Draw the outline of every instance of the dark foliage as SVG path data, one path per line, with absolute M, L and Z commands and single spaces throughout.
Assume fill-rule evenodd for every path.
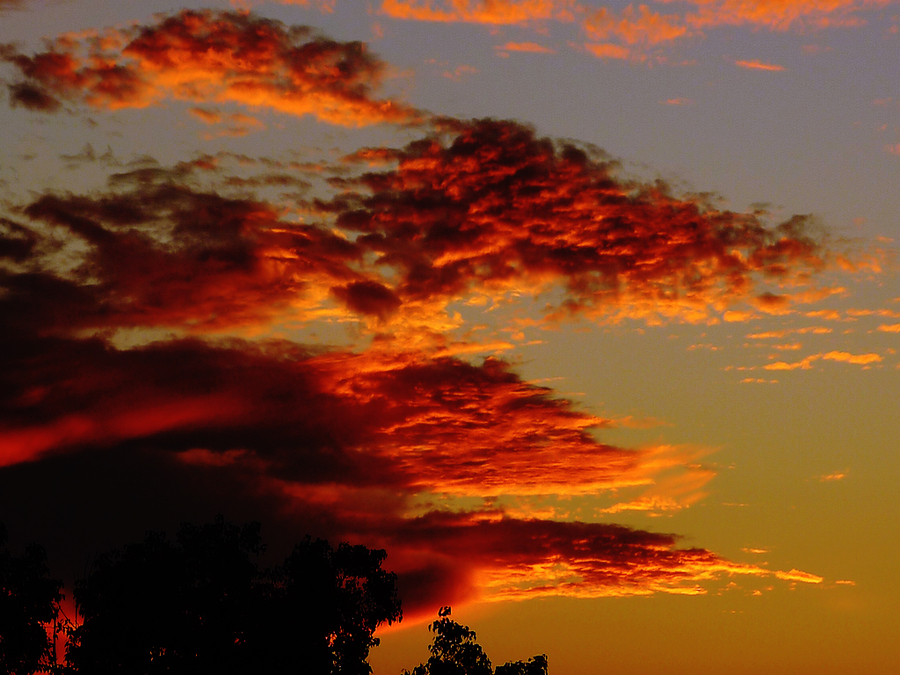
M 429 648 L 431 655 L 426 662 L 414 668 L 412 672 L 404 670 L 402 675 L 548 675 L 548 664 L 546 654 L 533 657 L 526 662 L 520 661 L 508 663 L 497 667 L 494 672 L 490 660 L 476 641 L 476 634 L 466 626 L 461 625 L 450 618 L 451 607 L 442 607 L 439 611 L 439 618 L 430 625 L 429 630 L 435 635 L 432 644 Z
M 52 668 L 55 663 L 55 649 L 54 640 L 60 601 L 64 598 L 60 592 L 62 585 L 60 581 L 50 578 L 44 549 L 36 544 L 30 544 L 22 556 L 13 556 L 6 548 L 8 534 L 4 526 L 0 523 L 0 672 L 12 675 L 27 675 Z
M 203 526 L 182 525 L 174 543 L 158 532 L 148 534 L 145 541 L 102 556 L 87 577 L 75 585 L 75 597 L 83 623 L 71 631 L 68 663 L 78 674 L 123 673 L 129 674 L 238 672 L 243 673 L 345 673 L 352 675 L 369 673 L 368 652 L 377 642 L 372 633 L 379 624 L 399 620 L 402 614 L 395 587 L 396 576 L 381 569 L 386 552 L 341 544 L 335 551 L 326 541 L 304 539 L 278 569 L 259 570 L 256 557 L 264 550 L 257 523 L 236 526 L 219 519 Z

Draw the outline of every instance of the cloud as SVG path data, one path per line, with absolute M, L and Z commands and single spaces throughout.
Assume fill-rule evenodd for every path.
M 379 12 L 392 18 L 399 19 L 440 22 L 465 22 L 501 25 L 529 23 L 544 20 L 572 21 L 578 4 L 573 0 L 382 0 Z
M 351 242 L 325 230 L 284 221 L 270 204 L 245 198 L 230 198 L 178 185 L 176 172 L 140 170 L 115 176 L 116 189 L 94 197 L 46 194 L 24 208 L 24 213 L 35 222 L 50 226 L 55 235 L 39 235 L 37 227 L 28 229 L 50 249 L 65 242 L 82 250 L 69 274 L 57 273 L 58 259 L 52 254 L 34 261 L 33 272 L 3 279 L 12 294 L 4 298 L 13 320 L 36 328 L 71 331 L 142 327 L 172 327 L 195 333 L 245 328 L 251 331 L 277 318 L 303 317 L 303 308 L 317 306 L 328 293 L 328 287 L 359 277 L 348 265 L 361 253 Z
M 442 545 L 464 564 L 457 573 L 475 579 L 484 589 L 484 599 L 496 600 L 524 599 L 549 595 L 583 597 L 646 595 L 657 592 L 687 594 L 706 593 L 701 583 L 734 574 L 769 576 L 771 572 L 754 565 L 732 563 L 701 549 L 678 549 L 676 537 L 601 523 L 558 522 L 509 518 L 500 513 L 459 514 L 435 512 L 407 522 L 398 533 L 400 541 L 416 542 L 432 550 Z M 791 570 L 791 580 L 804 573 Z
M 452 302 L 480 296 L 499 300 L 522 292 L 556 298 L 543 307 L 548 322 L 579 315 L 591 317 L 639 316 L 698 321 L 722 313 L 727 320 L 754 316 L 729 306 L 742 302 L 787 307 L 790 295 L 772 296 L 753 290 L 767 283 L 802 284 L 826 263 L 827 251 L 799 216 L 771 228 L 754 215 L 719 211 L 702 198 L 674 196 L 663 183 L 642 183 L 618 177 L 616 163 L 568 144 L 537 137 L 529 127 L 503 120 L 452 121 L 452 130 L 436 132 L 399 149 L 364 149 L 333 166 L 310 166 L 237 158 L 238 163 L 262 166 L 263 172 L 243 176 L 226 173 L 224 157 L 204 157 L 169 168 L 148 167 L 110 175 L 108 188 L 88 196 L 47 193 L 18 208 L 27 221 L 15 223 L 6 247 L 20 248 L 25 231 L 35 253 L 28 275 L 5 276 L 13 320 L 36 329 L 74 333 L 153 328 L 193 335 L 266 332 L 277 324 L 354 318 L 397 348 L 451 349 L 448 333 L 461 325 L 448 308 Z M 300 198 L 303 223 L 252 191 L 274 187 L 306 192 L 312 175 L 320 175 L 333 196 Z M 208 121 L 253 122 L 199 107 L 193 113 Z M 373 157 L 386 168 L 371 172 Z
M 620 45 L 609 43 L 586 43 L 585 47 L 590 53 L 599 58 L 610 58 L 623 60 L 631 57 L 632 51 L 628 48 Z
M 54 113 L 60 109 L 62 104 L 55 98 L 41 88 L 27 82 L 12 83 L 8 86 L 11 105 L 14 107 L 20 106 L 30 110 Z
M 556 50 L 533 42 L 508 42 L 503 45 L 495 48 L 504 51 L 551 54 L 556 53 Z
M 24 80 L 11 86 L 12 103 L 49 112 L 60 109 L 63 101 L 99 109 L 140 108 L 170 98 L 205 103 L 231 103 L 268 108 L 292 115 L 312 115 L 331 123 L 354 126 L 384 122 L 405 123 L 420 121 L 421 114 L 403 104 L 374 96 L 384 77 L 385 65 L 369 53 L 361 42 L 337 42 L 314 34 L 309 28 L 284 24 L 247 13 L 187 10 L 159 20 L 156 24 L 57 37 L 48 50 L 29 57 L 7 46 L 0 55 L 18 69 Z
M 603 152 L 543 137 L 515 121 L 442 119 L 402 148 L 362 148 L 334 162 L 274 160 L 227 153 L 194 157 L 167 168 L 154 161 L 111 174 L 105 187 L 84 194 L 37 191 L 23 204 L 0 204 L 0 512 L 75 568 L 84 551 L 101 551 L 186 519 L 207 520 L 219 510 L 236 519 L 260 519 L 282 546 L 304 532 L 387 548 L 410 609 L 424 612 L 460 599 L 698 593 L 725 575 L 772 576 L 766 568 L 728 561 L 705 549 L 681 548 L 676 536 L 498 506 L 504 496 L 557 501 L 616 490 L 612 512 L 685 508 L 702 498 L 713 471 L 698 462 L 707 449 L 660 444 L 629 448 L 602 442 L 601 433 L 617 421 L 595 416 L 547 386 L 523 380 L 510 362 L 484 355 L 524 341 L 529 327 L 576 318 L 712 319 L 741 303 L 779 309 L 789 306 L 791 289 L 828 264 L 828 247 L 801 215 L 771 226 L 756 215 L 721 211 L 708 198 L 676 195 L 666 184 L 629 179 Z M 357 43 L 338 43 L 249 14 L 186 11 L 143 27 L 58 37 L 47 51 L 30 57 L 6 47 L 3 57 L 21 71 L 33 108 L 54 101 L 105 108 L 145 105 L 168 97 L 189 101 L 194 117 L 209 126 L 255 124 L 226 106 L 234 102 L 313 114 L 332 122 L 411 121 L 409 110 L 373 97 L 384 66 Z M 462 313 L 491 312 L 497 330 L 480 332 Z M 457 13 L 516 10 L 522 6 L 457 4 Z M 542 293 L 531 325 L 514 313 Z M 830 352 L 817 357 L 863 364 L 868 356 Z M 70 161 L 106 162 L 89 147 Z M 292 190 L 290 201 L 270 197 L 277 190 Z
M 116 349 L 100 338 L 38 337 L 4 329 L 0 353 L 0 443 L 4 449 L 0 481 L 0 508 L 14 514 L 10 527 L 20 526 L 71 563 L 86 544 L 102 550 L 159 525 L 161 519 L 209 518 L 202 508 L 226 509 L 232 517 L 254 517 L 275 528 L 282 546 L 298 531 L 388 547 L 411 611 L 432 612 L 436 603 L 485 597 L 525 597 L 544 594 L 587 596 L 699 591 L 696 583 L 750 570 L 698 549 L 678 550 L 675 537 L 608 525 L 511 518 L 498 509 L 418 512 L 421 495 L 577 494 L 640 483 L 681 461 L 676 455 L 619 449 L 597 443 L 586 430 L 603 422 L 578 411 L 547 389 L 524 383 L 501 361 L 488 361 L 479 367 L 454 359 L 424 360 L 419 356 L 311 352 L 288 342 L 210 344 L 196 339 L 162 341 L 138 348 Z M 38 485 L 69 505 L 65 516 L 91 523 L 77 545 L 68 538 Z M 113 524 L 100 516 L 114 504 Z
M 544 32 L 548 22 L 578 22 L 581 30 L 589 39 L 584 48 L 598 57 L 607 58 L 645 60 L 650 52 L 656 52 L 677 40 L 701 37 L 713 29 L 728 26 L 746 26 L 774 31 L 805 31 L 830 27 L 852 27 L 864 24 L 868 13 L 891 4 L 895 0 L 777 0 L 685 0 L 659 0 L 656 4 L 672 11 L 659 11 L 646 4 L 627 4 L 618 11 L 597 3 L 572 0 L 382 0 L 379 12 L 394 19 L 439 22 L 469 22 L 494 26 L 507 25 L 527 26 L 538 23 Z M 784 70 L 779 66 L 771 66 L 755 61 L 744 61 L 737 65 L 774 70 Z
M 805 358 L 800 361 L 789 363 L 781 361 L 768 364 L 763 367 L 767 370 L 794 370 L 799 369 L 808 370 L 812 368 L 812 363 L 819 359 L 843 362 L 856 365 L 861 365 L 867 367 L 874 363 L 879 363 L 884 359 L 876 353 L 852 354 L 847 352 L 837 351 L 830 351 L 832 352 L 814 354 Z
M 628 45 L 652 46 L 671 41 L 689 34 L 689 30 L 678 15 L 665 15 L 653 11 L 646 5 L 640 5 L 637 9 L 632 5 L 627 5 L 618 16 L 604 7 L 592 13 L 584 20 L 582 28 L 591 39 L 604 41 L 611 38 Z
M 608 313 L 618 308 L 686 316 L 694 312 L 703 315 L 741 300 L 784 308 L 790 301 L 789 295 L 771 296 L 751 289 L 768 279 L 788 284 L 825 264 L 823 245 L 810 235 L 805 217 L 795 217 L 771 229 L 753 215 L 719 211 L 703 198 L 674 196 L 663 183 L 641 183 L 617 177 L 617 164 L 572 145 L 537 137 L 532 129 L 514 122 L 491 120 L 455 121 L 453 131 L 414 142 L 393 154 L 397 166 L 341 182 L 344 192 L 333 200 L 318 202 L 318 207 L 361 247 L 376 256 L 378 266 L 395 271 L 394 292 L 406 303 L 460 298 L 480 293 L 493 297 L 513 289 L 534 295 L 557 288 L 562 299 L 548 310 L 550 315 Z
M 686 20 L 693 26 L 700 28 L 727 25 L 753 25 L 781 31 L 790 29 L 821 28 L 836 26 L 853 26 L 864 22 L 860 14 L 891 4 L 891 0 L 796 0 L 689 0 L 694 9 L 686 15 Z M 661 0 L 668 3 L 674 0 Z
M 199 460 L 241 452 L 239 463 L 248 465 L 261 476 L 302 485 L 327 485 L 477 496 L 508 494 L 585 494 L 615 487 L 647 484 L 658 473 L 681 465 L 677 451 L 661 464 L 658 450 L 627 450 L 599 443 L 589 432 L 604 421 L 579 411 L 547 389 L 524 383 L 502 361 L 488 360 L 479 367 L 454 358 L 428 360 L 421 355 L 330 352 L 313 354 L 292 343 L 270 342 L 262 345 L 234 342 L 218 347 L 193 340 L 156 342 L 148 346 L 117 351 L 100 339 L 30 338 L 9 330 L 4 345 L 4 414 L 0 419 L 4 466 L 97 447 L 118 447 L 137 440 L 179 455 L 201 449 L 208 454 L 184 455 Z M 576 477 L 570 470 L 572 461 L 581 467 Z
M 812 574 L 795 569 L 791 569 L 789 572 L 778 571 L 774 572 L 776 577 L 783 580 L 798 582 L 815 584 L 819 584 L 823 582 L 823 578 L 817 575 Z
M 761 62 L 757 60 L 739 60 L 734 63 L 741 68 L 769 71 L 784 71 L 785 67 L 775 64 L 770 64 Z
M 875 353 L 855 354 L 839 351 L 832 351 L 822 355 L 822 359 L 849 363 L 859 365 L 866 365 L 883 361 L 881 356 Z
M 323 13 L 329 14 L 334 12 L 335 7 L 337 0 L 277 0 L 282 4 L 297 5 L 305 7 L 315 6 Z

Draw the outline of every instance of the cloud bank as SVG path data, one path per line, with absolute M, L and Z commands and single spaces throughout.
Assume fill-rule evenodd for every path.
M 569 498 L 637 488 L 645 494 L 608 511 L 682 508 L 714 474 L 699 462 L 697 449 L 664 446 L 618 447 L 598 440 L 612 421 L 589 414 L 550 388 L 522 380 L 509 361 L 465 358 L 509 343 L 475 338 L 458 306 L 499 308 L 497 331 L 547 325 L 572 318 L 707 321 L 736 304 L 783 305 L 828 262 L 830 252 L 800 215 L 772 227 L 758 216 L 719 210 L 705 197 L 674 194 L 665 184 L 623 178 L 616 163 L 597 150 L 544 137 L 516 121 L 432 118 L 418 138 L 400 147 L 364 148 L 330 164 L 202 155 L 168 168 L 155 165 L 121 171 L 89 149 L 70 160 L 110 164 L 106 187 L 81 194 L 43 190 L 22 203 L 4 203 L 0 226 L 0 504 L 10 530 L 32 531 L 52 551 L 102 550 L 179 519 L 208 519 L 215 511 L 263 521 L 282 543 L 310 534 L 387 548 L 410 611 L 432 613 L 434 606 L 462 600 L 705 592 L 704 583 L 735 574 L 813 581 L 814 575 L 734 563 L 704 549 L 680 547 L 678 536 L 553 516 L 503 501 L 512 498 Z M 194 114 L 216 122 L 215 104 L 233 101 L 318 117 L 334 124 L 392 122 L 405 127 L 418 113 L 372 94 L 385 67 L 359 43 L 338 43 L 247 13 L 185 11 L 148 25 L 55 39 L 48 50 L 29 57 L 8 46 L 2 55 L 24 78 L 11 88 L 12 104 L 48 112 L 69 105 L 108 109 L 146 105 L 167 97 L 197 102 Z M 315 330 L 343 322 L 356 326 L 347 344 L 312 339 Z M 833 352 L 820 358 L 860 363 L 858 356 Z M 229 167 L 228 158 L 249 168 L 243 174 Z

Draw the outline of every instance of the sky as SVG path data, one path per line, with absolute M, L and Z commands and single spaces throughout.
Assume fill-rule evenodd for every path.
M 590 0 L 261 0 L 207 3 L 115 0 L 0 0 L 0 514 L 14 547 L 40 541 L 57 576 L 71 584 L 98 554 L 183 522 L 259 520 L 274 559 L 306 534 L 386 549 L 403 601 L 404 621 L 385 630 L 369 659 L 377 675 L 394 674 L 427 659 L 428 623 L 444 605 L 474 630 L 495 664 L 546 652 L 554 675 L 895 673 L 898 662 L 900 475 L 900 297 L 896 257 L 900 220 L 900 3 L 895 0 L 658 0 L 644 4 Z

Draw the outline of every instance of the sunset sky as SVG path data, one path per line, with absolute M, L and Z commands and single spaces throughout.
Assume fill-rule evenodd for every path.
M 897 241 L 900 224 L 900 0 L 658 0 L 639 5 L 615 0 L 265 0 L 196 3 L 125 0 L 0 0 L 0 515 L 14 548 L 34 539 L 46 546 L 54 572 L 70 585 L 99 553 L 185 522 L 259 520 L 274 559 L 306 534 L 387 549 L 386 567 L 398 573 L 405 621 L 385 631 L 370 659 L 376 675 L 394 675 L 426 659 L 427 624 L 443 604 L 474 630 L 495 664 L 546 652 L 553 675 L 894 674 L 900 662 L 900 353 Z

